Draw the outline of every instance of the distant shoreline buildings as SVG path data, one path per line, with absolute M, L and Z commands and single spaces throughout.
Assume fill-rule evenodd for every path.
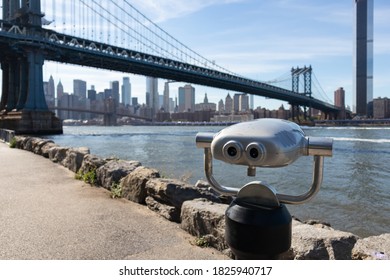
M 44 83 L 45 97 L 49 108 L 57 108 L 56 114 L 63 120 L 68 119 L 90 121 L 95 124 L 101 122 L 103 116 L 95 112 L 104 112 L 108 106 L 113 106 L 115 112 L 123 115 L 130 114 L 151 119 L 157 122 L 238 122 L 261 118 L 292 119 L 292 108 L 285 108 L 283 104 L 277 110 L 271 110 L 261 107 L 251 109 L 251 95 L 239 93 L 228 94 L 216 104 L 209 101 L 206 92 L 202 103 L 195 103 L 196 89 L 189 84 L 179 87 L 174 99 L 170 97 L 169 80 L 164 85 L 163 95 L 159 95 L 157 78 L 146 78 L 146 90 L 145 95 L 147 104 L 138 104 L 138 98 L 132 97 L 130 78 L 124 77 L 120 86 L 119 81 L 111 81 L 108 88 L 98 93 L 93 85 L 87 90 L 87 82 L 77 79 L 73 80 L 73 93 L 64 92 L 64 88 L 60 80 L 55 88 L 53 76 L 50 76 L 49 81 Z M 373 118 L 390 118 L 390 99 L 384 98 L 373 99 Z M 334 104 L 341 109 L 336 119 L 348 119 L 348 109 L 345 104 L 345 90 L 341 87 L 334 92 Z M 326 118 L 317 110 L 311 109 L 311 116 L 320 119 Z M 74 111 L 59 110 L 58 108 L 72 108 Z M 297 118 L 303 119 L 303 114 Z
M 64 92 L 64 87 L 60 79 L 56 88 L 54 82 L 54 78 L 50 76 L 49 81 L 44 83 L 45 97 L 49 108 L 57 108 L 56 113 L 62 120 L 69 119 L 99 122 L 103 117 L 95 112 L 104 112 L 108 106 L 114 106 L 116 113 L 126 113 L 152 119 L 159 122 L 184 122 L 188 121 L 207 122 L 233 122 L 246 121 L 258 118 L 276 118 L 287 119 L 291 117 L 291 113 L 289 109 L 285 109 L 283 105 L 277 110 L 270 110 L 260 107 L 253 109 L 250 108 L 251 97 L 247 94 L 237 93 L 232 94 L 228 93 L 224 99 L 220 99 L 219 104 L 209 102 L 207 93 L 204 93 L 204 98 L 202 103 L 195 103 L 196 90 L 193 86 L 189 84 L 179 87 L 175 100 L 170 97 L 169 80 L 164 85 L 163 95 L 159 95 L 158 82 L 156 78 L 147 77 L 146 80 L 145 104 L 138 104 L 138 98 L 132 97 L 130 78 L 124 77 L 122 81 L 122 85 L 117 81 L 111 81 L 108 88 L 98 92 L 92 84 L 88 90 L 87 82 L 82 80 L 76 79 L 73 80 L 73 93 Z M 63 110 L 60 108 L 72 108 L 72 111 Z

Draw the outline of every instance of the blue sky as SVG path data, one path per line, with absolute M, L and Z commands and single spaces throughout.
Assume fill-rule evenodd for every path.
M 175 0 L 131 0 L 133 5 L 175 38 L 210 60 L 215 60 L 217 64 L 244 76 L 263 81 L 269 81 L 287 74 L 292 67 L 312 65 L 315 76 L 329 100 L 333 102 L 333 93 L 339 87 L 346 89 L 346 105 L 352 105 L 353 6 L 355 0 L 207 0 L 193 0 L 189 1 Z M 390 97 L 390 2 L 386 0 L 374 0 L 374 97 Z M 44 66 L 44 80 L 52 74 L 57 84 L 60 77 L 66 92 L 72 92 L 72 79 L 85 79 L 88 83 L 88 88 L 93 84 L 99 92 L 108 87 L 111 80 L 121 80 L 123 76 L 129 76 L 132 83 L 132 95 L 138 97 L 140 102 L 145 102 L 145 77 L 92 69 L 47 62 Z M 196 89 L 196 101 L 201 102 L 206 91 L 211 102 L 217 102 L 227 96 L 228 91 L 194 85 Z M 282 101 L 255 97 L 255 105 L 272 109 L 281 106 Z M 177 95 L 177 88 L 185 83 L 175 83 L 170 86 L 171 97 Z M 162 95 L 164 80 L 159 82 L 159 91 Z

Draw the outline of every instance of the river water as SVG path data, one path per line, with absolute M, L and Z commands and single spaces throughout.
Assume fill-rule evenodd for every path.
M 328 222 L 337 229 L 354 233 L 362 237 L 390 232 L 390 128 L 369 127 L 365 128 L 351 127 L 303 127 L 306 135 L 329 137 L 334 138 L 333 157 L 324 159 L 324 180 L 320 191 L 312 201 L 303 205 L 288 206 L 290 213 L 300 219 L 315 219 Z M 195 147 L 195 135 L 199 132 L 217 132 L 224 127 L 188 126 L 125 126 L 113 127 L 91 126 L 64 126 L 64 134 L 50 137 L 58 144 L 63 146 L 78 147 L 85 146 L 90 148 L 91 153 L 104 157 L 114 156 L 126 160 L 138 160 L 145 166 L 157 168 L 164 177 L 181 178 L 193 184 L 200 179 L 205 179 L 203 172 L 203 150 Z M 302 194 L 311 186 L 312 166 L 312 157 L 302 157 L 291 165 L 283 168 L 258 169 L 255 179 L 246 176 L 246 168 L 235 165 L 231 165 L 214 160 L 214 174 L 218 181 L 225 185 L 239 188 L 246 183 L 255 180 L 267 181 L 281 193 L 290 194 Z

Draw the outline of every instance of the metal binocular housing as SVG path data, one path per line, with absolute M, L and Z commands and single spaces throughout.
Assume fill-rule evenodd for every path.
M 293 122 L 277 119 L 258 119 L 258 120 L 241 123 L 236 124 L 226 128 L 217 133 L 198 133 L 196 137 L 196 147 L 204 149 L 204 162 L 205 174 L 212 187 L 218 192 L 225 195 L 234 195 L 238 193 L 239 189 L 220 185 L 213 176 L 212 167 L 212 159 L 220 160 L 230 164 L 234 164 L 248 166 L 248 176 L 255 176 L 257 167 L 269 168 L 286 166 L 292 163 L 302 156 L 314 156 L 314 161 L 313 178 L 312 185 L 307 193 L 296 196 L 280 194 L 275 193 L 278 203 L 295 204 L 300 204 L 308 201 L 318 192 L 322 183 L 323 171 L 323 160 L 324 156 L 332 156 L 332 149 L 333 141 L 331 138 L 315 137 L 307 137 L 299 126 Z

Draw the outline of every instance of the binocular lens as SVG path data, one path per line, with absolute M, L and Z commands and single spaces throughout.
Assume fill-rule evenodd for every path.
M 258 158 L 259 154 L 259 153 L 258 149 L 254 148 L 251 148 L 249 152 L 250 157 L 254 159 Z
M 237 154 L 237 150 L 236 148 L 232 146 L 231 148 L 230 146 L 227 150 L 228 155 L 232 157 L 235 157 Z

